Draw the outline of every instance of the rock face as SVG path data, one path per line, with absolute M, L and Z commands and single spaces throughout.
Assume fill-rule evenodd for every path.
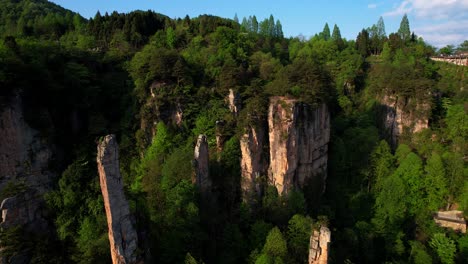
M 415 110 L 407 110 L 412 103 L 411 101 L 392 96 L 385 96 L 381 101 L 384 108 L 384 127 L 387 131 L 393 145 L 396 146 L 399 138 L 405 130 L 410 133 L 415 133 L 427 128 L 428 128 L 428 118 L 430 114 L 430 106 L 426 104 L 417 104 L 413 107 L 410 107 Z
M 97 161 L 101 187 L 107 219 L 109 232 L 109 237 L 112 260 L 114 264 L 119 264 L 136 263 L 137 259 L 136 252 L 138 243 L 136 230 L 135 230 L 129 208 L 128 202 L 125 197 L 119 167 L 119 157 L 118 146 L 114 135 L 107 135 L 98 146 Z
M 37 191 L 30 189 L 22 192 L 13 197 L 6 198 L 2 201 L 0 209 L 2 213 L 2 220 L 0 227 L 8 229 L 9 227 L 20 226 L 30 232 L 46 232 L 48 225 L 43 207 L 44 203 Z
M 435 223 L 436 223 L 442 227 L 449 228 L 456 231 L 460 231 L 462 233 L 466 233 L 467 229 L 466 220 L 464 219 L 463 212 L 461 211 L 453 210 L 451 211 L 440 211 L 435 214 L 437 215 L 434 215 L 434 219 Z
M 241 99 L 238 93 L 233 90 L 234 89 L 229 89 L 229 94 L 227 98 L 227 100 L 229 104 L 229 108 L 231 112 L 235 115 L 237 115 L 241 109 Z
M 2 190 L 7 182 L 12 181 L 17 182 L 23 180 L 27 186 L 37 190 L 42 193 L 49 189 L 51 180 L 54 175 L 49 169 L 49 162 L 53 159 L 53 154 L 50 143 L 44 138 L 40 136 L 39 131 L 32 128 L 27 124 L 23 115 L 21 97 L 18 95 L 10 99 L 6 106 L 0 106 L 0 190 Z
M 317 191 L 321 193 L 324 191 L 327 170 L 328 150 L 328 144 L 330 136 L 330 117 L 328 109 L 326 105 L 322 104 L 316 108 L 313 108 L 307 104 L 298 102 L 296 99 L 291 99 L 284 97 L 272 97 L 270 101 L 268 116 L 270 152 L 269 182 L 276 186 L 279 194 L 287 194 L 288 191 L 296 187 L 302 187 L 307 183 L 312 180 L 314 186 L 318 187 Z
M 265 143 L 266 138 L 265 131 L 261 124 L 257 127 L 249 127 L 246 134 L 243 135 L 240 141 L 240 146 L 242 158 L 241 159 L 241 185 L 242 197 L 244 202 L 251 203 L 262 195 L 262 185 L 260 176 L 266 176 L 267 169 L 268 165 L 267 161 L 264 157 L 264 149 L 266 142 Z
M 205 135 L 199 135 L 195 148 L 194 153 L 194 161 L 195 177 L 194 182 L 199 188 L 202 195 L 210 192 L 212 187 L 212 182 L 209 176 L 209 152 L 207 138 Z
M 326 227 L 321 226 L 320 231 L 314 230 L 313 234 L 310 238 L 309 255 L 308 264 L 328 264 L 329 246 L 330 241 L 331 243 L 331 234 L 330 230 Z

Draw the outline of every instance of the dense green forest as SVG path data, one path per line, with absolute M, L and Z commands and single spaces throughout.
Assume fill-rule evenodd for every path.
M 438 51 L 411 32 L 408 18 L 404 15 L 399 31 L 387 35 L 383 19 L 364 29 L 352 40 L 342 39 L 338 25 L 325 25 L 323 31 L 308 39 L 283 36 L 282 23 L 273 16 L 259 22 L 255 16 L 229 19 L 208 15 L 173 19 L 153 11 L 99 14 L 89 20 L 45 0 L 0 0 L 0 108 L 15 96 L 21 95 L 26 122 L 61 148 L 61 160 L 50 165 L 59 175 L 45 198 L 53 228 L 46 237 L 27 233 L 19 228 L 0 230 L 0 244 L 6 257 L 25 251 L 30 254 L 32 263 L 110 263 L 110 257 L 106 218 L 96 167 L 96 142 L 99 137 L 112 133 L 117 135 L 120 148 L 120 162 L 126 195 L 135 218 L 140 239 L 139 250 L 147 263 L 307 263 L 311 228 L 326 224 L 332 233 L 329 263 L 468 263 L 468 236 L 436 225 L 432 214 L 440 209 L 459 208 L 468 217 L 468 172 L 466 164 L 468 127 L 467 106 L 468 68 L 430 60 Z M 311 105 L 326 103 L 331 111 L 331 132 L 326 189 L 319 203 L 314 203 L 307 189 L 297 189 L 282 197 L 273 186 L 265 187 L 263 198 L 254 205 L 243 203 L 240 194 L 240 138 L 248 126 L 253 126 L 266 119 L 269 96 L 290 96 Z M 391 97 L 404 101 L 405 111 L 427 117 L 430 126 L 417 133 L 403 131 L 395 143 L 382 125 L 382 98 Z M 216 205 L 205 206 L 196 186 L 192 184 L 192 163 L 195 140 L 200 133 L 207 136 L 210 149 L 210 173 L 214 180 Z M 224 101 L 231 88 L 241 97 L 242 109 L 237 116 L 231 113 Z M 224 148 L 220 153 L 216 148 L 217 123 L 223 119 Z M 2 199 L 21 191 L 19 184 L 11 183 L 0 195 Z M 175 121 L 171 113 L 182 108 L 183 118 Z M 77 125 L 72 126 L 69 121 L 72 115 L 77 117 Z M 464 51 L 466 42 L 458 48 Z

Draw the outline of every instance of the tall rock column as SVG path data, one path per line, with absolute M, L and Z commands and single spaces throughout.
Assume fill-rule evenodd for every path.
M 202 195 L 205 195 L 211 192 L 212 182 L 209 176 L 209 152 L 207 138 L 205 135 L 199 135 L 195 148 L 194 153 L 194 161 L 195 177 L 194 182 L 199 188 Z
M 108 135 L 98 145 L 97 161 L 101 188 L 104 202 L 108 225 L 108 231 L 112 260 L 114 264 L 122 264 L 137 263 L 137 258 L 136 253 L 138 242 L 137 237 L 137 233 L 133 225 L 132 217 L 129 210 L 129 206 L 124 194 L 121 174 L 119 168 L 119 157 L 118 146 L 115 135 Z
M 243 201 L 251 204 L 256 198 L 260 198 L 262 189 L 262 186 L 260 176 L 266 176 L 267 166 L 264 156 L 264 149 L 266 137 L 264 128 L 261 123 L 258 127 L 249 127 L 244 135 L 240 138 L 240 146 L 242 158 L 241 159 L 241 188 Z
M 310 238 L 309 253 L 308 264 L 328 264 L 329 247 L 329 243 L 331 242 L 331 233 L 329 228 L 323 226 L 318 230 L 314 230 L 312 235 Z
M 324 192 L 327 169 L 328 153 L 328 145 L 330 134 L 330 117 L 328 109 L 326 105 L 322 104 L 315 108 L 307 104 L 299 102 L 295 99 L 284 97 L 272 97 L 270 101 L 268 116 L 270 151 L 270 158 L 269 179 L 270 183 L 275 185 L 279 194 L 286 194 L 295 187 L 302 187 L 311 180 L 319 193 Z

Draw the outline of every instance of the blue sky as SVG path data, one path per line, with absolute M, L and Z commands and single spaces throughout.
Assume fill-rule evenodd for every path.
M 366 28 L 377 22 L 380 16 L 384 18 L 387 34 L 397 31 L 402 17 L 406 12 L 410 20 L 411 30 L 431 44 L 438 47 L 450 44 L 456 45 L 468 39 L 468 0 L 349 0 L 335 1 L 317 0 L 313 1 L 297 0 L 282 1 L 266 0 L 236 0 L 232 1 L 208 0 L 168 0 L 164 1 L 150 0 L 51 0 L 53 2 L 79 13 L 86 18 L 93 17 L 98 10 L 102 13 L 115 11 L 126 12 L 134 10 L 152 10 L 166 15 L 172 18 L 183 17 L 188 14 L 191 18 L 203 14 L 210 14 L 229 18 L 233 18 L 236 13 L 241 21 L 243 16 L 256 15 L 259 20 L 266 18 L 271 14 L 282 23 L 285 36 L 296 36 L 300 34 L 309 37 L 322 30 L 325 23 L 329 23 L 331 29 L 335 23 L 339 26 L 343 37 L 354 40 L 361 28 Z

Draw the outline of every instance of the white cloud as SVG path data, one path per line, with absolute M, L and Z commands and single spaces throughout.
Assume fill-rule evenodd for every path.
M 468 27 L 465 26 L 468 25 L 468 19 L 457 21 L 449 21 L 444 23 L 436 24 L 431 24 L 424 26 L 415 28 L 414 30 L 418 35 L 422 37 L 428 42 L 437 47 L 442 47 L 448 45 L 457 45 L 468 39 Z
M 412 9 L 410 2 L 411 1 L 404 1 L 399 5 L 395 8 L 396 9 L 390 11 L 383 14 L 383 16 L 402 16 L 407 13 L 408 13 L 413 10 Z
M 422 37 L 431 44 L 439 47 L 444 46 L 449 44 L 456 45 L 468 39 L 468 0 L 400 0 L 392 9 L 383 14 L 383 16 L 390 17 L 400 17 L 406 14 L 411 15 L 416 21 L 418 25 L 414 30 L 417 35 Z
M 370 9 L 374 9 L 377 8 L 378 4 L 374 3 L 370 3 L 372 4 L 368 4 L 368 8 Z

